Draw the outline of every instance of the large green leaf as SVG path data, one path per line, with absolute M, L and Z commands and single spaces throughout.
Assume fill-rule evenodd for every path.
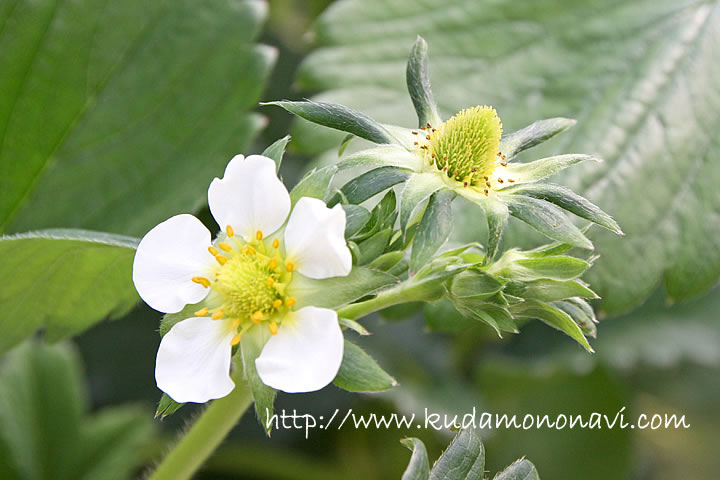
M 627 235 L 623 238 L 599 229 L 590 232 L 601 259 L 587 277 L 603 298 L 602 309 L 616 313 L 640 303 L 663 278 L 670 298 L 681 299 L 703 292 L 717 281 L 720 273 L 720 188 L 720 170 L 716 165 L 720 158 L 720 62 L 716 61 L 720 40 L 720 4 L 715 0 L 636 0 L 625 2 L 554 0 L 500 0 L 491 4 L 474 0 L 449 0 L 438 7 L 422 8 L 410 0 L 341 0 L 326 11 L 316 26 L 319 48 L 307 59 L 301 71 L 300 86 L 325 91 L 316 98 L 346 105 L 367 113 L 381 122 L 415 126 L 415 113 L 405 87 L 405 64 L 417 34 L 424 36 L 429 46 L 429 66 L 435 99 L 444 118 L 467 106 L 492 103 L 498 110 L 507 133 L 543 118 L 563 116 L 577 118 L 577 125 L 544 147 L 521 154 L 524 161 L 555 153 L 587 153 L 604 158 L 605 163 L 576 165 L 557 182 L 569 185 L 614 216 Z M 299 146 L 316 151 L 335 146 L 340 139 L 332 134 L 298 121 L 296 131 Z M 515 224 L 506 237 L 517 243 L 517 229 Z
M 0 371 L 0 438 L 17 473 L 17 478 L 59 480 L 119 480 L 128 478 L 142 458 L 141 448 L 151 444 L 149 414 L 131 407 L 122 407 L 106 410 L 88 417 L 85 395 L 81 381 L 81 367 L 76 353 L 65 345 L 45 346 L 37 342 L 29 342 L 20 346 L 9 354 Z
M 195 210 L 204 203 L 206 188 L 213 176 L 221 175 L 225 164 L 234 154 L 243 152 L 262 123 L 260 117 L 247 111 L 255 105 L 275 56 L 274 50 L 252 44 L 267 10 L 267 3 L 255 0 L 104 1 L 18 0 L 1 4 L 0 16 L 0 231 L 15 232 L 37 228 L 76 227 L 139 235 L 174 213 Z
M 131 281 L 131 270 L 137 240 L 129 237 L 78 230 L 47 230 L 0 238 L 0 282 L 4 286 L 0 292 L 0 352 L 7 350 L 44 326 L 46 339 L 53 341 L 78 333 L 106 317 L 116 318 L 128 312 L 139 299 Z

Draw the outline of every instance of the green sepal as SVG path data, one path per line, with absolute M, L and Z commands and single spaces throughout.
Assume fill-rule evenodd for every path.
M 514 317 L 538 319 L 548 325 L 565 333 L 575 340 L 589 352 L 593 353 L 594 351 L 587 341 L 581 329 L 571 316 L 562 310 L 552 306 L 536 300 L 528 300 L 512 307 L 511 312 Z
M 380 167 L 366 172 L 345 184 L 340 190 L 346 201 L 352 204 L 359 204 L 379 193 L 407 180 L 413 172 L 408 169 L 388 166 L 386 167 Z M 341 201 L 341 196 L 337 193 L 327 202 L 330 208 Z
M 392 251 L 381 255 L 373 260 L 369 265 L 369 267 L 378 270 L 386 272 L 393 268 L 396 265 L 403 259 L 405 255 L 405 251 Z
M 261 105 L 276 105 L 311 122 L 334 129 L 346 132 L 378 144 L 386 144 L 397 143 L 397 141 L 387 129 L 370 117 L 362 113 L 341 105 L 310 101 L 275 101 L 271 102 L 261 103 Z
M 360 206 L 349 204 L 345 204 L 343 206 L 346 216 L 345 238 L 350 238 L 363 229 L 370 219 L 371 217 L 370 212 L 365 208 Z
M 624 235 L 616 221 L 609 215 L 588 200 L 565 187 L 553 184 L 523 184 L 508 188 L 503 189 L 503 193 L 507 192 L 517 195 L 521 195 L 549 202 L 584 219 L 588 220 L 620 235 Z
M 568 299 L 553 302 L 552 305 L 568 314 L 578 325 L 586 336 L 587 335 L 595 338 L 597 334 L 597 329 L 596 325 L 597 321 L 593 309 L 587 302 L 580 298 L 568 298 Z
M 355 266 L 347 276 L 322 279 L 313 279 L 294 273 L 292 282 L 288 290 L 288 295 L 298 298 L 298 309 L 308 305 L 323 308 L 336 308 L 376 292 L 381 289 L 398 283 L 398 279 L 393 275 L 366 267 Z
M 517 250 L 511 250 L 506 252 L 498 261 L 489 266 L 487 270 L 490 274 L 512 280 L 525 282 L 543 279 L 562 281 L 576 280 L 591 266 L 590 262 L 573 257 L 561 255 L 549 256 L 532 256 Z
M 401 444 L 408 448 L 412 453 L 410 460 L 402 476 L 401 480 L 428 480 L 430 467 L 426 448 L 422 441 L 416 438 L 406 438 L 401 440 Z
M 521 152 L 539 144 L 566 130 L 575 125 L 576 120 L 562 117 L 558 117 L 537 121 L 522 129 L 511 133 L 503 137 L 500 142 L 499 150 L 505 157 L 505 161 L 510 161 Z
M 433 126 L 441 125 L 442 121 L 437 110 L 437 106 L 432 93 L 428 71 L 427 52 L 428 48 L 427 44 L 423 38 L 418 36 L 412 49 L 407 63 L 406 72 L 406 81 L 408 90 L 416 112 L 418 117 L 419 126 L 423 127 L 429 124 Z
M 591 161 L 600 162 L 601 160 L 593 156 L 581 154 L 564 154 L 545 158 L 526 163 L 510 163 L 505 169 L 507 176 L 519 184 L 538 181 L 553 175 L 569 167 L 585 161 Z
M 356 138 L 355 135 L 351 134 L 347 134 L 343 139 L 338 149 L 338 157 L 341 157 L 353 139 Z
M 539 300 L 545 302 L 553 302 L 573 297 L 579 297 L 593 299 L 599 298 L 596 293 L 580 282 L 575 280 L 565 281 L 559 281 L 547 279 L 540 279 L 527 282 L 508 282 L 505 287 L 504 293 L 525 299 L 530 299 Z
M 357 265 L 366 265 L 379 257 L 384 252 L 388 245 L 391 237 L 393 233 L 391 228 L 386 228 L 377 232 L 377 233 L 357 244 L 358 248 Z
M 277 140 L 269 146 L 263 151 L 262 155 L 271 159 L 275 161 L 276 165 L 276 173 L 280 169 L 285 151 L 287 145 L 291 139 L 291 135 L 287 135 L 282 138 Z
M 338 169 L 335 165 L 328 166 L 313 170 L 304 176 L 293 189 L 290 193 L 291 205 L 295 205 L 300 198 L 305 197 L 309 197 L 319 199 L 324 201 L 327 197 L 332 180 Z
M 163 393 L 157 407 L 155 414 L 155 419 L 160 418 L 161 420 L 168 416 L 173 414 L 186 404 L 182 403 L 179 403 L 173 400 L 170 396 L 165 393 Z
M 484 478 L 485 452 L 481 439 L 474 429 L 469 428 L 463 430 L 456 435 L 449 446 L 435 463 L 430 474 L 430 480 L 461 480 L 480 479 Z
M 377 392 L 387 390 L 397 385 L 397 381 L 382 369 L 375 360 L 358 346 L 345 339 L 343 358 L 340 368 L 333 382 L 337 386 L 345 390 L 352 392 Z
M 451 231 L 452 217 L 451 203 L 455 197 L 455 193 L 449 190 L 441 190 L 436 192 L 430 197 L 426 210 L 415 234 L 410 257 L 410 274 L 417 272 L 447 240 Z
M 521 220 L 542 234 L 552 239 L 578 247 L 593 250 L 593 244 L 570 220 L 560 208 L 546 201 L 517 195 L 509 195 L 504 198 L 511 215 Z
M 437 191 L 447 187 L 438 174 L 430 173 L 420 173 L 411 175 L 407 181 L 400 195 L 399 210 L 400 228 L 405 236 L 407 227 L 414 214 L 419 212 L 428 198 Z
M 449 292 L 452 297 L 459 298 L 469 298 L 481 300 L 485 300 L 491 297 L 503 289 L 503 284 L 494 277 L 482 271 L 474 269 L 469 269 L 454 276 L 449 283 Z
M 422 161 L 419 156 L 398 145 L 381 145 L 370 149 L 362 150 L 352 154 L 340 161 L 337 165 L 340 171 L 356 168 L 374 168 L 388 166 L 403 168 L 407 168 L 418 172 L 422 167 Z
M 506 225 L 510 214 L 506 204 L 493 198 L 489 198 L 479 204 L 483 209 L 485 214 L 488 226 L 488 233 L 487 252 L 485 262 L 492 262 L 496 254 Z
M 367 336 L 372 334 L 365 327 L 356 321 L 344 318 L 339 318 L 339 324 L 343 327 L 350 329 L 362 336 Z
M 493 480 L 541 480 L 535 466 L 528 460 L 523 458 L 516 461 L 501 472 L 496 475 Z
M 264 384 L 260 378 L 255 365 L 255 361 L 260 355 L 271 334 L 268 329 L 259 326 L 252 328 L 243 335 L 240 343 L 240 347 L 243 369 L 243 376 L 247 381 L 251 391 L 257 417 L 265 432 L 270 437 L 272 430 L 272 423 L 266 421 L 273 416 L 276 390 Z

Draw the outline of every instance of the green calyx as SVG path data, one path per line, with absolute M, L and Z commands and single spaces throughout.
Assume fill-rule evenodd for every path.
M 418 149 L 429 164 L 446 173 L 448 177 L 462 183 L 466 186 L 479 186 L 485 183 L 501 160 L 498 149 L 502 132 L 502 124 L 494 108 L 487 106 L 476 106 L 461 111 L 444 123 L 436 127 L 429 125 L 422 127 L 418 134 L 420 138 Z

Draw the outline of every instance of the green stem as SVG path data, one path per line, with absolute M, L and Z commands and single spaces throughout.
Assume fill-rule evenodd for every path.
M 252 398 L 248 387 L 242 376 L 242 368 L 237 368 L 233 378 L 236 385 L 233 391 L 226 397 L 215 400 L 204 411 L 148 478 L 148 480 L 180 480 L 189 479 L 205 462 L 220 444 L 252 403 Z
M 381 292 L 374 298 L 342 307 L 337 312 L 339 317 L 350 320 L 354 320 L 391 306 L 410 301 L 406 295 L 405 286 L 398 286 Z

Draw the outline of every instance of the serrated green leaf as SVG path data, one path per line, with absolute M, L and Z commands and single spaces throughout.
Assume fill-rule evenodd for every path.
M 345 184 L 340 190 L 349 203 L 354 204 L 359 204 L 379 193 L 382 192 L 395 185 L 406 181 L 412 173 L 409 169 L 393 167 L 380 167 L 363 174 Z M 328 201 L 328 206 L 332 206 L 340 202 L 341 196 L 336 194 Z
M 311 122 L 334 129 L 346 132 L 378 144 L 386 144 L 397 143 L 391 133 L 380 124 L 368 116 L 362 113 L 341 105 L 322 102 L 304 101 L 274 101 L 260 104 L 264 105 L 273 105 L 281 107 L 290 112 Z
M 276 165 L 276 172 L 280 169 L 287 144 L 291 141 L 291 135 L 287 135 L 282 138 L 275 141 L 263 151 L 262 155 L 270 158 L 275 161 Z
M 415 234 L 410 257 L 410 270 L 412 274 L 418 271 L 446 241 L 451 231 L 452 217 L 451 203 L 455 197 L 455 193 L 449 190 L 441 190 L 436 192 L 430 197 L 426 210 Z
M 343 389 L 352 392 L 377 392 L 389 389 L 397 385 L 396 380 L 384 371 L 373 358 L 356 345 L 345 339 L 343 357 L 341 365 L 337 375 L 333 381 L 334 384 Z
M 299 199 L 303 197 L 307 197 L 316 198 L 324 201 L 327 197 L 332 180 L 337 171 L 337 166 L 332 165 L 313 170 L 304 176 L 293 189 L 290 193 L 290 196 L 292 205 L 296 204 Z
M 543 200 L 515 195 L 505 197 L 510 214 L 526 223 L 539 232 L 552 239 L 578 247 L 588 249 L 594 248 L 592 243 L 568 218 L 561 209 L 550 203 Z
M 271 435 L 273 423 L 267 421 L 273 416 L 274 410 L 274 403 L 276 395 L 276 390 L 264 384 L 260 378 L 255 365 L 256 358 L 260 356 L 262 350 L 270 336 L 268 329 L 264 328 L 252 328 L 242 336 L 240 346 L 242 358 L 243 372 L 243 376 L 247 380 L 252 396 L 256 414 L 259 421 L 268 436 Z
M 159 2 L 86 0 L 59 3 L 53 0 L 42 0 L 18 3 L 3 12 L 0 63 L 0 199 L 0 231 L 13 232 L 61 226 L 139 235 L 177 212 L 195 210 L 203 205 L 210 179 L 220 174 L 230 158 L 245 149 L 262 125 L 261 117 L 248 111 L 254 108 L 277 53 L 271 48 L 253 45 L 267 11 L 266 3 L 255 0 L 232 2 L 221 0 Z
M 151 441 L 151 426 L 148 414 L 131 407 L 118 407 L 104 410 L 91 416 L 87 414 L 86 393 L 82 386 L 81 367 L 77 353 L 65 345 L 45 346 L 39 342 L 31 341 L 21 345 L 8 354 L 0 372 L 0 422 L 3 426 L 0 435 L 12 454 L 12 461 L 22 478 L 57 480 L 121 480 L 129 477 L 141 460 L 140 449 Z
M 446 187 L 440 176 L 432 173 L 422 173 L 412 175 L 406 182 L 400 195 L 399 208 L 400 227 L 403 233 L 406 234 L 407 227 L 414 214 L 417 214 L 424 205 L 425 201 L 435 192 Z
M 493 480 L 540 480 L 539 475 L 534 465 L 529 461 L 525 459 L 519 459 L 504 470 L 496 475 Z
M 537 156 L 568 152 L 597 153 L 605 162 L 580 164 L 557 179 L 612 215 L 627 234 L 623 239 L 604 231 L 593 232 L 593 241 L 602 259 L 587 279 L 603 298 L 602 308 L 608 312 L 622 312 L 644 301 L 662 279 L 671 298 L 681 299 L 696 295 L 716 284 L 720 275 L 720 249 L 717 244 L 720 222 L 707 221 L 720 213 L 720 169 L 716 168 L 720 147 L 715 133 L 720 125 L 720 65 L 716 60 L 720 38 L 718 1 L 679 3 L 673 0 L 639 0 L 600 6 L 596 3 L 558 0 L 548 5 L 528 0 L 501 0 L 492 7 L 465 0 L 449 0 L 439 9 L 423 10 L 422 22 L 417 22 L 417 1 L 397 0 L 389 13 L 383 0 L 342 0 L 323 13 L 316 25 L 323 42 L 302 64 L 299 83 L 329 101 L 347 104 L 386 123 L 410 126 L 416 121 L 404 95 L 403 74 L 408 48 L 419 32 L 429 42 L 431 81 L 442 115 L 446 118 L 464 108 L 482 103 L 495 106 L 507 131 L 522 127 L 535 119 L 569 115 L 578 118 L 577 126 L 537 149 Z M 312 131 L 296 123 L 296 131 L 316 153 L 326 148 L 330 132 Z M 522 233 L 513 228 L 508 239 L 516 243 Z
M 4 285 L 0 295 L 0 308 L 4 312 L 0 319 L 0 352 L 9 349 L 44 326 L 47 340 L 54 341 L 79 333 L 105 318 L 116 318 L 128 312 L 140 300 L 130 279 L 137 238 L 80 230 L 46 230 L 10 236 L 0 237 L 0 281 Z
M 540 320 L 548 325 L 565 333 L 575 340 L 589 352 L 594 352 L 587 341 L 580 328 L 567 313 L 559 309 L 536 300 L 528 300 L 511 308 L 511 312 L 515 317 L 526 318 L 534 318 Z
M 549 202 L 554 204 L 582 218 L 590 221 L 606 228 L 614 233 L 622 235 L 622 231 L 616 221 L 609 215 L 583 197 L 575 193 L 571 190 L 562 186 L 551 184 L 526 184 L 504 189 L 503 192 L 518 194 Z
M 499 150 L 505 157 L 505 161 L 509 162 L 523 151 L 546 141 L 556 135 L 568 129 L 576 124 L 576 120 L 572 119 L 559 117 L 541 120 L 537 121 L 522 129 L 503 136 L 500 141 Z
M 408 91 L 418 117 L 418 126 L 423 127 L 428 124 L 438 126 L 442 121 L 437 110 L 437 106 L 433 97 L 430 82 L 428 71 L 427 56 L 428 45 L 422 37 L 418 36 L 413 46 L 407 63 L 406 72 L 406 80 Z
M 483 478 L 484 474 L 485 456 L 484 446 L 478 434 L 472 429 L 467 428 L 457 434 L 451 443 L 434 465 L 430 474 L 430 480 L 474 480 Z
M 405 446 L 412 452 L 411 458 L 406 469 L 403 474 L 401 480 L 429 480 L 429 461 L 426 448 L 422 441 L 416 438 L 406 438 L 400 441 Z
M 296 297 L 298 301 L 298 308 L 308 305 L 325 308 L 335 308 L 347 304 L 364 296 L 372 294 L 385 287 L 396 284 L 399 280 L 395 276 L 366 267 L 354 266 L 349 275 L 342 277 L 334 277 L 320 280 L 307 278 L 297 273 L 293 275 L 293 281 L 288 288 L 288 295 Z

